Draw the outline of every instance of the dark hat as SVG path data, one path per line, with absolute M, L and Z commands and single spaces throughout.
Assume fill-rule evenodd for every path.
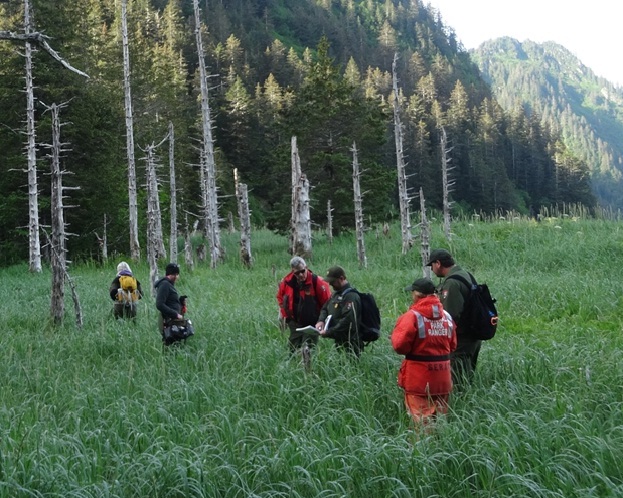
M 180 268 L 178 264 L 174 263 L 168 263 L 165 270 L 165 275 L 176 275 L 180 273 Z
M 347 277 L 343 268 L 339 266 L 334 266 L 328 269 L 325 279 L 329 284 L 331 284 L 335 281 L 342 277 Z
M 452 259 L 450 252 L 445 249 L 434 249 L 430 255 L 429 260 L 425 266 L 431 266 L 433 262 L 438 261 L 446 262 L 447 261 L 451 261 Z
M 424 295 L 430 295 L 435 293 L 435 285 L 430 279 L 426 278 L 419 278 L 414 281 L 411 285 L 405 288 L 405 290 L 410 291 L 416 291 Z

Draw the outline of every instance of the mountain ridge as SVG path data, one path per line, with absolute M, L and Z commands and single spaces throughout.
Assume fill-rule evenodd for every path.
M 571 151 L 586 162 L 590 170 L 594 190 L 601 204 L 618 208 L 623 207 L 623 122 L 623 89 L 596 74 L 565 47 L 555 42 L 538 43 L 527 40 L 522 42 L 510 37 L 501 37 L 483 43 L 476 49 L 470 51 L 470 55 L 479 68 L 483 77 L 489 84 L 500 105 L 507 111 L 519 106 L 540 116 L 541 122 L 560 132 L 562 139 Z

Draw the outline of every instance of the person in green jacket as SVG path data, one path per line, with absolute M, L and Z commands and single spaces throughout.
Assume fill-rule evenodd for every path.
M 321 310 L 316 328 L 320 331 L 321 337 L 334 339 L 336 348 L 352 353 L 358 358 L 363 348 L 363 343 L 359 331 L 359 325 L 361 318 L 361 301 L 359 296 L 348 280 L 344 269 L 338 265 L 328 269 L 325 279 L 334 290 L 330 300 L 326 302 Z M 331 318 L 327 330 L 325 330 L 325 323 Z
M 471 278 L 468 272 L 456 264 L 450 252 L 445 249 L 436 249 L 431 252 L 427 266 L 431 266 L 432 272 L 443 280 L 437 289 L 442 306 L 451 316 L 457 327 L 457 335 L 458 343 L 456 349 L 451 355 L 451 364 L 453 383 L 459 385 L 472 381 L 475 372 L 482 341 L 471 337 L 461 330 L 460 319 L 465 307 L 466 302 L 469 296 L 470 290 L 465 284 L 458 280 L 447 278 L 453 275 L 458 275 L 470 282 Z

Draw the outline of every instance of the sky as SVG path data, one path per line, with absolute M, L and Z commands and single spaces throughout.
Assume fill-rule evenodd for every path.
M 504 0 L 423 0 L 440 11 L 444 24 L 453 28 L 458 39 L 466 49 L 477 48 L 483 41 L 504 36 L 509 36 L 521 42 L 528 40 L 539 43 L 553 41 L 565 47 L 596 74 L 619 86 L 623 85 L 623 59 L 618 49 L 623 46 L 622 32 L 623 14 L 623 2 L 619 0 L 592 0 L 580 3 L 568 0 L 521 0 L 511 3 Z

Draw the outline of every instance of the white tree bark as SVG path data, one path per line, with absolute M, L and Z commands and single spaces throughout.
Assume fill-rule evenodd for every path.
M 301 169 L 296 136 L 291 136 L 291 189 L 292 193 L 291 204 L 291 213 L 290 248 L 290 253 L 295 255 L 295 236 L 297 213 L 298 206 L 297 189 L 302 172 Z
M 297 182 L 293 184 L 292 193 L 292 206 L 293 210 L 292 227 L 292 244 L 291 251 L 293 255 L 297 255 L 307 259 L 311 258 L 312 252 L 311 219 L 310 215 L 309 194 L 310 187 L 307 178 L 301 171 L 300 160 L 298 152 L 296 137 L 292 137 L 292 149 L 291 153 L 292 161 L 292 180 Z
M 310 186 L 305 174 L 302 174 L 296 188 L 296 194 L 298 202 L 294 233 L 294 249 L 293 254 L 300 256 L 306 259 L 311 259 L 312 255 L 312 245 L 311 224 L 309 194 Z
M 398 54 L 395 54 L 392 65 L 393 98 L 393 106 L 395 137 L 396 154 L 397 158 L 398 185 L 402 240 L 402 254 L 406 254 L 413 245 L 413 238 L 410 217 L 410 199 L 408 194 L 406 170 L 403 151 L 403 132 L 400 115 L 400 96 L 398 88 L 398 81 L 396 67 Z
M 451 225 L 451 216 L 450 212 L 451 208 L 450 194 L 454 183 L 450 178 L 450 170 L 449 163 L 451 159 L 447 157 L 447 153 L 452 149 L 447 149 L 447 136 L 444 128 L 442 126 L 441 131 L 441 145 L 442 173 L 443 197 L 443 222 L 445 236 L 449 242 L 452 238 Z
M 202 143 L 203 149 L 201 168 L 204 170 L 202 186 L 204 193 L 204 223 L 210 249 L 211 267 L 215 268 L 218 262 L 222 260 L 224 255 L 221 245 L 218 211 L 218 193 L 216 183 L 216 166 L 214 152 L 214 143 L 212 133 L 212 127 L 211 112 L 209 103 L 208 78 L 205 62 L 205 53 L 203 48 L 201 32 L 201 24 L 199 12 L 198 0 L 193 0 L 195 23 L 195 34 L 199 64 L 201 95 L 202 125 L 203 137 Z
M 42 271 L 38 205 L 38 184 L 37 173 L 35 116 L 34 99 L 34 87 L 32 61 L 32 47 L 30 41 L 25 41 L 25 75 L 27 106 L 26 110 L 27 120 L 27 144 L 26 148 L 27 154 L 28 191 L 29 207 L 29 271 L 38 273 Z M 30 0 L 24 0 L 24 30 L 26 35 L 30 34 L 31 30 L 30 7 Z
M 188 220 L 188 216 L 189 215 L 185 214 L 184 239 L 184 247 L 185 263 L 188 270 L 191 271 L 194 267 L 193 253 L 192 249 L 191 234 L 189 227 Z
M 108 258 L 107 247 L 107 216 L 108 215 L 104 214 L 104 218 L 103 231 L 102 238 L 95 231 L 95 235 L 98 241 L 98 245 L 100 246 L 101 258 L 103 262 L 106 262 Z
M 357 255 L 360 267 L 367 268 L 367 260 L 364 236 L 365 231 L 363 213 L 362 200 L 362 196 L 360 184 L 360 176 L 361 174 L 359 166 L 357 149 L 355 143 L 353 143 L 352 151 L 353 155 L 353 190 L 354 198 L 355 220 L 357 247 Z
M 177 243 L 178 233 L 177 210 L 177 199 L 174 151 L 175 153 L 175 140 L 173 123 L 169 122 L 169 163 L 170 185 L 170 262 L 177 262 L 178 256 L 178 248 Z
M 430 253 L 430 241 L 431 237 L 430 228 L 426 213 L 425 200 L 423 190 L 420 186 L 419 194 L 421 219 L 419 224 L 420 228 L 420 238 L 421 242 L 420 251 L 422 260 L 423 276 L 427 278 L 431 278 L 431 267 L 426 265 L 429 259 Z
M 75 307 L 77 327 L 81 327 L 83 322 L 81 306 L 75 288 L 67 271 L 66 248 L 67 235 L 65 227 L 63 198 L 64 192 L 70 187 L 64 187 L 62 179 L 64 173 L 61 169 L 60 162 L 61 154 L 66 151 L 60 137 L 61 124 L 59 116 L 60 110 L 65 105 L 46 107 L 52 113 L 52 144 L 48 145 L 50 149 L 51 167 L 51 227 L 52 235 L 48 238 L 51 251 L 52 280 L 51 297 L 51 316 L 55 325 L 62 324 L 64 313 L 65 279 L 70 283 Z
M 59 108 L 55 105 L 50 108 L 52 114 L 53 138 L 51 150 L 51 207 L 52 211 L 51 224 L 51 238 L 50 243 L 52 248 L 51 255 L 52 269 L 51 314 L 55 326 L 61 324 L 64 316 L 64 301 L 65 289 L 64 284 L 66 269 L 66 241 L 63 202 L 63 185 L 60 164 L 61 145 L 60 138 Z
M 239 182 L 237 170 L 234 170 L 234 176 L 236 188 L 236 192 L 238 207 L 238 211 L 240 222 L 241 231 L 240 248 L 240 254 L 241 262 L 248 268 L 252 266 L 253 262 L 251 247 L 251 231 L 250 212 L 248 198 L 248 192 L 247 185 Z
M 150 259 L 156 262 L 166 256 L 166 251 L 163 240 L 163 235 L 160 204 L 159 201 L 158 182 L 156 169 L 157 165 L 157 160 L 155 154 L 156 145 L 152 144 L 146 148 L 146 155 L 145 159 L 146 163 L 147 189 L 147 238 L 148 252 L 152 253 Z
M 333 239 L 333 230 L 332 226 L 333 221 L 333 217 L 332 215 L 333 209 L 331 206 L 331 202 L 330 198 L 327 202 L 327 237 L 329 245 L 332 245 Z
M 133 117 L 130 76 L 129 46 L 127 20 L 127 0 L 122 0 L 121 5 L 121 19 L 123 58 L 124 88 L 125 100 L 126 142 L 128 165 L 128 187 L 129 209 L 130 252 L 133 260 L 140 260 L 140 245 L 138 235 L 138 218 L 137 185 L 134 149 L 133 122 Z
M 24 34 L 7 31 L 0 31 L 0 39 L 4 40 L 23 41 L 25 46 L 25 73 L 27 104 L 26 108 L 27 120 L 27 166 L 29 201 L 29 271 L 37 273 L 41 272 L 41 250 L 39 229 L 36 154 L 36 143 L 34 105 L 34 83 L 32 71 L 32 55 L 33 49 L 31 43 L 35 43 L 66 68 L 88 79 L 88 74 L 78 70 L 62 59 L 58 53 L 50 47 L 47 41 L 48 37 L 32 30 L 31 9 L 29 0 L 24 0 Z

